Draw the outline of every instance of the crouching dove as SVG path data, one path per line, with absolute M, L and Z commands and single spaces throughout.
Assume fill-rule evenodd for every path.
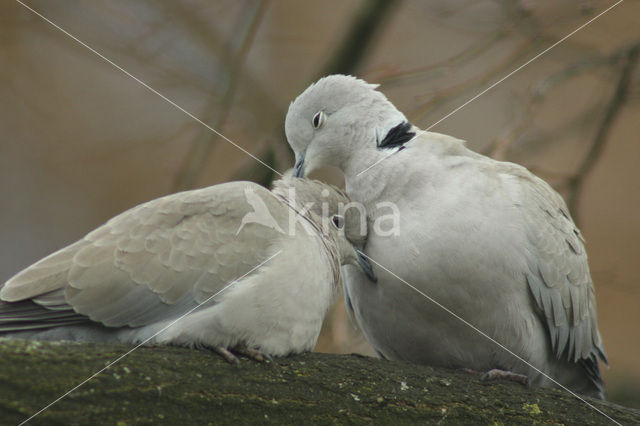
M 273 192 L 251 182 L 232 182 L 166 196 L 135 207 L 115 217 L 77 242 L 43 259 L 14 276 L 0 289 L 0 336 L 30 339 L 162 343 L 211 348 L 231 362 L 237 362 L 234 352 L 262 360 L 266 356 L 279 356 L 311 350 L 316 342 L 324 316 L 338 291 L 340 263 L 357 265 L 370 275 L 371 267 L 345 235 L 358 245 L 363 245 L 367 226 L 351 209 L 341 214 L 340 207 L 350 202 L 341 191 L 319 182 L 289 177 L 275 183 Z
M 359 272 L 345 266 L 344 286 L 347 304 L 363 330 L 364 335 L 382 357 L 438 366 L 472 369 L 478 371 L 506 371 L 527 376 L 532 384 L 554 386 L 552 379 L 577 392 L 603 399 L 604 387 L 597 359 L 607 362 L 597 325 L 595 295 L 581 234 L 575 226 L 561 197 L 547 184 L 519 165 L 496 161 L 471 151 L 457 138 L 416 129 L 375 86 L 350 76 L 332 75 L 321 79 L 303 92 L 289 107 L 285 125 L 286 135 L 296 157 L 295 176 L 302 176 L 322 166 L 334 166 L 344 172 L 348 196 L 365 207 L 371 223 L 365 253 L 374 263 L 379 282 L 373 283 Z M 505 350 L 459 319 L 457 315 L 504 346 Z M 435 305 L 404 283 L 408 283 L 452 312 Z

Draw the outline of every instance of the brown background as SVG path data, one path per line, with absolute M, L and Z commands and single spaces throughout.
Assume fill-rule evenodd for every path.
M 203 186 L 240 178 L 265 181 L 264 168 L 198 123 L 20 5 L 7 0 L 0 7 L 0 282 L 46 254 L 71 242 L 128 207 L 184 187 Z M 526 165 L 574 200 L 573 212 L 585 236 L 597 293 L 600 327 L 612 367 L 605 372 L 611 399 L 640 407 L 639 281 L 640 225 L 640 67 L 621 80 L 630 60 L 629 47 L 640 44 L 640 1 L 627 0 L 432 129 L 466 139 L 473 150 Z M 29 5 L 255 155 L 284 171 L 293 164 L 281 130 L 288 103 L 323 71 L 343 46 L 363 10 L 377 7 L 375 2 L 345 1 L 302 2 L 282 0 L 153 2 L 29 1 Z M 614 3 L 610 1 L 413 1 L 393 2 L 372 26 L 370 43 L 358 45 L 362 56 L 352 72 L 370 81 L 382 83 L 381 89 L 416 125 L 426 128 Z M 326 351 L 372 353 L 345 318 L 341 305 L 336 306 L 316 349 Z M 573 178 L 582 184 L 580 192 L 570 191 Z M 320 175 L 339 183 L 340 178 L 329 172 Z M 616 88 L 623 88 L 624 99 L 615 98 Z

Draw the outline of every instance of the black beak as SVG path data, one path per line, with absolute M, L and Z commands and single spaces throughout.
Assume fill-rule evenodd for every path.
M 372 282 L 377 282 L 377 278 L 373 271 L 372 267 L 368 259 L 364 253 L 360 250 L 356 248 L 357 257 L 357 261 L 363 271 Z
M 305 157 L 303 153 L 300 157 L 296 162 L 294 167 L 293 176 L 293 177 L 297 177 L 300 178 L 304 177 L 304 161 Z

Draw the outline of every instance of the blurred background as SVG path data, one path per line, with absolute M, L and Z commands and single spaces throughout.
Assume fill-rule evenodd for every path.
M 640 46 L 640 0 L 626 0 L 459 111 L 442 121 L 443 117 L 615 3 L 611 0 L 556 0 L 340 1 L 307 2 L 254 0 L 111 1 L 25 0 L 26 4 L 279 171 L 284 171 L 294 164 L 282 130 L 288 103 L 320 75 L 337 72 L 350 73 L 380 84 L 382 90 L 414 124 L 461 138 L 474 150 L 493 157 L 523 164 L 553 185 L 564 196 L 585 236 L 598 300 L 599 325 L 612 367 L 605 371 L 609 400 L 640 408 L 640 262 L 640 69 L 637 65 Z M 49 253 L 76 240 L 122 210 L 168 193 L 244 178 L 268 185 L 273 176 L 268 169 L 15 1 L 3 1 L 0 10 L 0 282 Z M 317 351 L 374 354 L 346 317 L 341 300 L 333 307 L 317 346 Z M 339 185 L 343 179 L 335 171 L 324 171 L 315 176 Z

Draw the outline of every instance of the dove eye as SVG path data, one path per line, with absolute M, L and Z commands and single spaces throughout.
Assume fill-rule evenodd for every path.
M 333 215 L 332 218 L 332 222 L 337 229 L 339 230 L 343 229 L 344 225 L 344 217 L 340 215 Z
M 326 114 L 322 111 L 318 111 L 314 116 L 312 120 L 313 128 L 318 129 L 323 126 L 326 120 Z

